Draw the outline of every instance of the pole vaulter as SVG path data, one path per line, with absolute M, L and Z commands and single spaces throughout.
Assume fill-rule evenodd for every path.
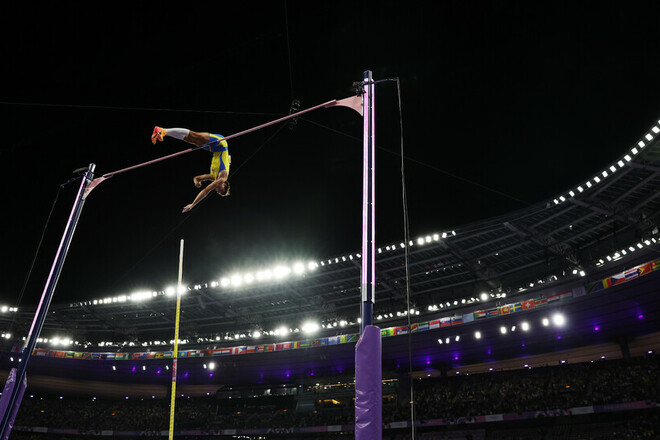
M 94 179 L 95 164 L 90 164 L 83 177 L 59 246 L 29 331 L 18 368 L 11 371 L 5 385 L 0 402 L 0 413 L 2 417 L 0 424 L 0 440 L 8 439 L 26 387 L 26 371 L 40 333 L 46 318 L 49 306 L 58 280 L 85 201 L 90 192 L 102 182 L 116 175 L 188 153 L 203 147 L 194 147 L 173 154 L 105 174 Z M 317 109 L 341 106 L 352 108 L 363 116 L 363 96 L 353 96 L 339 100 L 332 100 L 252 128 L 224 137 L 225 141 L 299 116 Z M 380 369 L 380 359 L 378 363 Z

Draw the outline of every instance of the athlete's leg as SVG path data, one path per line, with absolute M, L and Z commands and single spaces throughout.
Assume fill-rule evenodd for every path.
M 152 136 L 152 143 L 156 143 L 158 140 L 162 141 L 164 136 L 173 137 L 198 146 L 202 146 L 206 144 L 210 141 L 210 137 L 209 133 L 203 132 L 196 132 L 183 128 L 162 128 L 157 126 L 154 129 Z

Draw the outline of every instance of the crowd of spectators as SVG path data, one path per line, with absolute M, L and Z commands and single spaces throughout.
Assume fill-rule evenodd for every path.
M 508 371 L 420 380 L 414 381 L 415 414 L 417 420 L 444 419 L 454 421 L 458 418 L 501 413 L 516 413 L 645 400 L 658 401 L 660 394 L 660 362 L 654 358 L 638 358 L 630 361 L 619 360 Z M 313 389 L 301 387 L 299 394 L 272 395 L 240 398 L 223 398 L 223 393 L 213 396 L 177 399 L 175 425 L 177 429 L 209 429 L 278 428 L 307 426 L 350 425 L 354 424 L 354 404 L 347 387 L 335 387 L 336 394 L 322 388 L 322 397 Z M 88 430 L 154 431 L 167 430 L 169 425 L 169 399 L 132 399 L 112 400 L 58 396 L 46 397 L 25 395 L 15 425 Z M 410 416 L 410 407 L 407 401 L 383 405 L 383 423 L 408 420 Z M 303 412 L 300 400 L 315 401 L 313 405 Z M 396 388 L 390 384 L 388 390 L 394 392 Z M 333 404 L 324 405 L 328 398 Z

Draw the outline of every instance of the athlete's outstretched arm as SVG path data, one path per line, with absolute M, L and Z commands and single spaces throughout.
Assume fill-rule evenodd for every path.
M 182 212 L 185 213 L 189 211 L 206 197 L 210 192 L 214 190 L 217 185 L 213 182 L 206 187 L 202 190 L 199 193 L 192 203 L 187 205 L 183 208 Z

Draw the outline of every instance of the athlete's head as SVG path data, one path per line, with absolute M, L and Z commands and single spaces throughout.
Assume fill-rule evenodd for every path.
M 230 185 L 228 181 L 224 181 L 217 187 L 216 192 L 221 196 L 225 197 L 229 195 L 230 193 Z

